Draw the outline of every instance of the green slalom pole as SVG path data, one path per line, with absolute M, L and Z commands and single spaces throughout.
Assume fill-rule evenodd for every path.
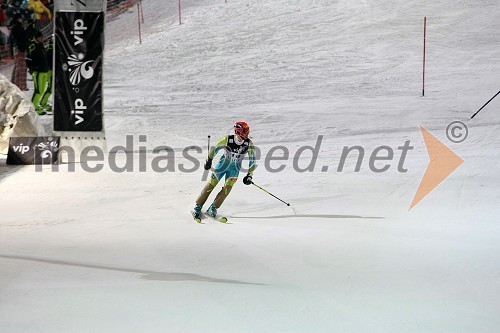
M 256 184 L 252 182 L 251 184 L 252 184 L 261 190 L 277 199 L 282 202 L 288 206 L 290 206 L 290 204 L 279 198 L 273 194 L 266 190 Z

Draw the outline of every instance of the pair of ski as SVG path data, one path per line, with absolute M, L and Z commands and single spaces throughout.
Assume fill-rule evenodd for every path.
M 198 223 L 202 223 L 202 218 L 204 217 L 223 223 L 225 223 L 229 220 L 225 217 L 221 216 L 216 216 L 214 217 L 210 215 L 205 213 L 200 213 L 202 214 L 198 217 L 196 217 L 194 212 L 192 210 L 191 213 L 193 216 L 194 220 Z

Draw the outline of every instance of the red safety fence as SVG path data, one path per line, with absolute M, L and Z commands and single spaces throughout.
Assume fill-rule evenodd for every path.
M 139 1 L 140 0 L 111 0 L 107 1 L 107 21 L 111 20 L 120 14 L 135 6 Z

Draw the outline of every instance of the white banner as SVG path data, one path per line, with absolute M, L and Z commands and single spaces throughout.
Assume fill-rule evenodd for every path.
M 59 0 L 55 1 L 55 11 L 61 11 L 82 12 L 101 12 L 106 11 L 106 1 L 102 0 Z

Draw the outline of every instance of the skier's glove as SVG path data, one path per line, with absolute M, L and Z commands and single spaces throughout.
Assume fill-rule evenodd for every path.
M 204 169 L 206 170 L 210 170 L 212 166 L 212 159 L 208 158 L 205 163 L 204 165 Z
M 243 183 L 246 185 L 248 185 L 252 184 L 252 176 L 249 172 L 243 179 Z

